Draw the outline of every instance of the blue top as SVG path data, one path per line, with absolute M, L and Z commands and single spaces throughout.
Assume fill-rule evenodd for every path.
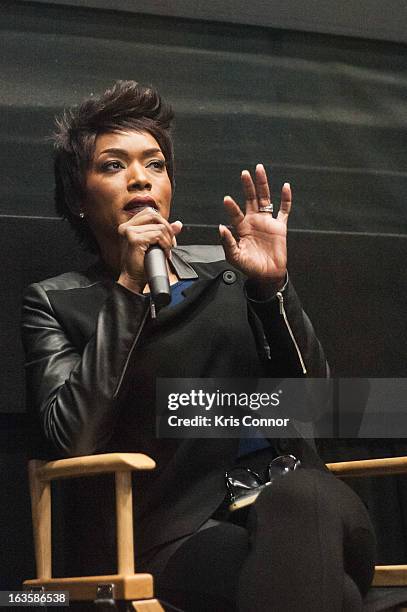
M 174 306 L 183 301 L 185 297 L 182 292 L 190 286 L 194 281 L 192 280 L 182 280 L 184 281 L 179 281 L 174 284 L 170 286 L 171 292 L 171 301 L 168 307 Z
M 262 449 L 267 448 L 271 445 L 268 439 L 264 438 L 260 432 L 258 432 L 258 437 L 242 438 L 240 440 L 238 452 L 238 457 L 244 456 Z M 193 280 L 183 280 L 171 285 L 171 301 L 168 307 L 174 306 L 183 301 L 185 297 L 182 292 L 194 282 Z

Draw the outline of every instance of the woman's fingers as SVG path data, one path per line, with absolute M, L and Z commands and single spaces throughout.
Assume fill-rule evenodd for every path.
M 149 224 L 151 225 L 135 226 L 130 226 L 122 229 L 121 234 L 131 247 L 138 247 L 145 251 L 150 245 L 157 244 L 167 252 L 172 248 L 174 235 L 172 231 L 170 233 L 167 227 L 161 224 L 155 225 Z
M 174 233 L 172 241 L 172 246 L 176 248 L 177 244 L 176 236 L 181 232 L 183 225 L 181 221 L 177 220 L 177 221 L 171 223 L 171 227 Z
M 138 292 L 142 291 L 146 283 L 144 263 L 145 255 L 148 248 L 153 245 L 159 245 L 163 250 L 167 258 L 171 259 L 171 248 L 176 245 L 175 236 L 179 234 L 182 229 L 182 223 L 178 221 L 170 223 L 164 219 L 156 211 L 142 211 L 133 217 L 127 222 L 120 225 L 118 231 L 121 238 L 121 273 L 118 282 L 133 291 Z
M 150 207 L 146 207 L 136 214 L 132 216 L 129 220 L 119 226 L 120 227 L 142 226 L 144 225 L 157 223 L 158 224 L 163 224 L 170 228 L 171 228 L 171 224 L 165 219 L 160 214 L 157 210 Z
M 290 214 L 292 203 L 292 194 L 290 184 L 286 182 L 282 187 L 280 208 L 277 217 L 278 220 L 287 224 L 289 214 Z
M 246 213 L 253 213 L 258 212 L 258 201 L 257 197 L 256 188 L 253 182 L 250 172 L 247 170 L 243 170 L 241 174 L 241 182 L 245 200 L 246 208 Z
M 258 202 L 258 209 L 265 206 L 269 206 L 271 202 L 271 198 L 269 186 L 266 172 L 264 166 L 261 164 L 257 164 L 255 171 L 256 187 L 257 198 Z
M 121 236 L 126 236 L 130 239 L 138 235 L 156 228 L 162 236 L 159 242 L 160 246 L 166 249 L 168 248 L 167 243 L 172 247 L 175 234 L 178 234 L 181 230 L 182 226 L 181 222 L 175 222 L 171 224 L 159 214 L 159 212 L 150 207 L 146 207 L 127 221 L 119 226 L 118 231 Z M 152 234 L 149 234 L 150 238 L 154 238 Z
M 177 220 L 178 221 L 173 222 L 170 224 L 173 231 L 174 235 L 178 235 L 181 231 L 183 226 L 183 224 L 181 221 Z
M 234 199 L 227 195 L 224 198 L 224 205 L 229 217 L 231 225 L 235 227 L 243 220 L 245 216 L 239 206 L 234 200 Z
M 219 225 L 219 230 L 220 236 L 225 253 L 227 260 L 232 263 L 237 262 L 239 255 L 239 248 L 237 243 L 231 232 L 227 227 L 223 225 Z
M 248 170 L 243 170 L 241 174 L 241 181 L 245 199 L 246 207 L 246 213 L 255 213 L 259 212 L 259 208 L 270 205 L 271 199 L 270 190 L 266 172 L 264 166 L 261 164 L 257 164 L 255 171 L 255 182 Z
M 242 186 L 246 203 L 246 214 L 251 213 L 257 213 L 264 207 L 268 207 L 272 204 L 269 184 L 264 166 L 258 163 L 255 170 L 255 181 L 254 183 L 249 171 L 243 170 L 241 176 Z M 284 183 L 281 193 L 281 197 L 280 208 L 277 217 L 278 220 L 287 224 L 288 217 L 290 213 L 292 204 L 292 197 L 291 188 L 289 183 Z M 236 227 L 244 220 L 245 216 L 239 206 L 231 196 L 224 196 L 224 204 L 230 218 L 230 224 Z

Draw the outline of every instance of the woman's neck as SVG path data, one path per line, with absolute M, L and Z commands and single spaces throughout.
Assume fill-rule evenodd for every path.
M 102 261 L 110 274 L 114 279 L 118 279 L 121 273 L 121 261 L 120 250 L 113 248 L 104 248 L 100 253 Z M 170 285 L 172 285 L 179 281 L 179 278 L 170 266 L 168 260 L 166 262 L 167 269 Z M 148 282 L 144 288 L 143 293 L 149 293 L 149 287 Z

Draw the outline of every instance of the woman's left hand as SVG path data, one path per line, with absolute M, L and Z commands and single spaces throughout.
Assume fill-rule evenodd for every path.
M 288 218 L 291 208 L 291 191 L 289 183 L 285 183 L 282 188 L 280 207 L 276 218 L 269 212 L 260 212 L 260 208 L 271 205 L 270 192 L 266 173 L 263 165 L 259 164 L 255 169 L 255 182 L 247 170 L 243 171 L 241 177 L 246 206 L 244 215 L 237 203 L 229 196 L 225 196 L 224 203 L 230 218 L 231 223 L 238 237 L 237 241 L 229 229 L 221 224 L 219 229 L 222 242 L 227 260 L 254 281 L 272 283 L 277 289 L 282 287 L 286 276 L 287 256 L 286 239 Z

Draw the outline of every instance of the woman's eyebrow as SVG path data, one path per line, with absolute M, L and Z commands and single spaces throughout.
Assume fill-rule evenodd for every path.
M 143 151 L 143 157 L 149 157 L 158 153 L 163 154 L 160 148 L 156 147 L 154 147 Z
M 106 153 L 111 154 L 118 155 L 122 157 L 128 158 L 131 156 L 126 149 L 116 148 L 107 148 L 100 152 L 98 156 L 100 157 L 101 155 Z M 145 158 L 149 157 L 158 153 L 163 154 L 160 148 L 154 147 L 142 151 L 141 156 Z

